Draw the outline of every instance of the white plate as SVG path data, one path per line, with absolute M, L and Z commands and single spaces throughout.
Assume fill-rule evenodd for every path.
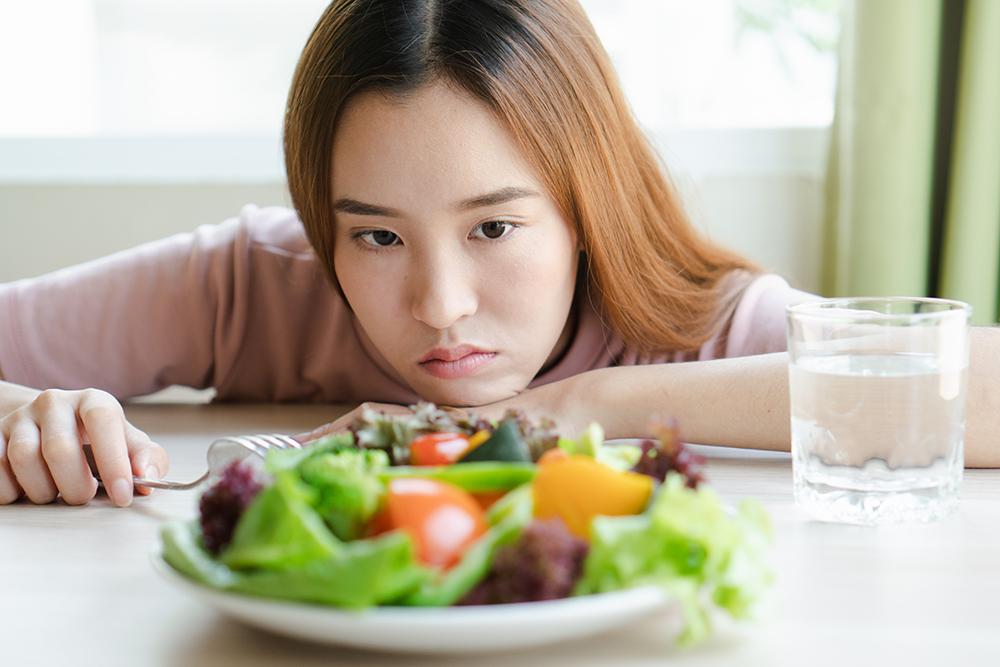
M 390 652 L 445 654 L 519 649 L 587 636 L 621 627 L 660 610 L 671 609 L 674 620 L 680 617 L 677 604 L 656 587 L 643 587 L 617 592 L 550 601 L 501 605 L 434 608 L 381 607 L 359 612 L 352 612 L 325 606 L 272 600 L 216 590 L 193 582 L 174 570 L 157 553 L 152 558 L 154 567 L 165 579 L 187 591 L 227 616 L 256 627 L 291 637 L 335 645 Z

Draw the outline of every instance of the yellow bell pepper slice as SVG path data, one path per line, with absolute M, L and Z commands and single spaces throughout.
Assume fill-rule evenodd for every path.
M 477 432 L 469 438 L 467 452 L 482 444 L 492 436 L 491 432 L 485 429 Z
M 572 533 L 584 539 L 589 539 L 591 521 L 597 515 L 616 516 L 640 514 L 645 509 L 649 502 L 653 489 L 652 477 L 638 473 L 617 471 L 586 455 L 572 455 L 566 458 L 541 465 L 533 482 L 534 513 L 537 518 L 543 519 L 559 517 Z

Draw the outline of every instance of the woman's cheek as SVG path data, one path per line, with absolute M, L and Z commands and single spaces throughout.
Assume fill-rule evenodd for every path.
M 529 334 L 530 338 L 537 338 L 539 343 L 546 341 L 553 332 L 557 335 L 562 329 L 564 309 L 572 300 L 573 281 L 567 281 L 558 265 L 552 266 L 545 257 L 539 256 L 511 262 L 505 268 L 503 281 L 493 283 L 494 288 L 484 293 L 483 310 L 490 310 L 493 316 L 500 317 L 511 327 Z
M 368 321 L 380 314 L 392 312 L 392 305 L 400 296 L 398 284 L 402 281 L 396 279 L 396 272 L 390 263 L 373 261 L 369 258 L 348 256 L 336 264 L 338 280 L 350 305 L 358 317 Z
M 513 272 L 519 284 L 523 285 L 532 293 L 534 298 L 543 301 L 561 300 L 564 291 L 573 289 L 575 282 L 575 270 L 573 266 L 574 255 L 553 239 L 546 243 L 539 243 L 520 255 L 516 260 L 516 268 Z

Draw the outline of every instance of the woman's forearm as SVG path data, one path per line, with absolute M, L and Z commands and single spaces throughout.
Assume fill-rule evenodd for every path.
M 965 460 L 966 467 L 1000 467 L 1000 327 L 976 327 L 971 330 L 970 353 L 970 362 L 966 411 Z
M 571 379 L 580 381 L 574 392 L 576 403 L 583 412 L 577 418 L 600 421 L 609 438 L 646 436 L 650 417 L 672 416 L 677 418 L 684 438 L 692 442 L 748 448 L 789 451 L 790 443 L 787 354 L 778 353 L 711 361 L 607 368 L 588 372 Z M 971 333 L 970 362 L 966 416 L 965 463 L 967 467 L 1000 467 L 1000 328 L 974 328 Z
M 651 417 L 676 417 L 685 440 L 698 443 L 788 451 L 790 446 L 790 427 L 788 401 L 787 355 L 780 353 L 718 360 L 641 366 L 625 366 L 594 370 L 576 377 L 580 382 L 578 396 L 584 397 L 581 406 L 603 425 L 608 438 L 647 436 Z

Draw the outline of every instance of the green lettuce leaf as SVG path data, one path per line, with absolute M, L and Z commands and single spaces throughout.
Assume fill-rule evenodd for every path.
M 305 460 L 327 454 L 356 449 L 354 437 L 349 431 L 335 433 L 317 440 L 301 448 L 289 449 L 272 449 L 267 452 L 265 466 L 266 470 L 273 474 L 283 471 L 298 468 Z
M 602 427 L 596 422 L 592 422 L 582 434 L 575 440 L 570 438 L 560 437 L 558 441 L 557 446 L 572 455 L 583 455 L 591 457 L 596 457 L 599 450 L 602 446 L 604 441 L 604 432 Z
M 392 602 L 411 593 L 433 574 L 416 562 L 412 542 L 406 533 L 394 532 L 372 539 L 361 540 L 346 544 L 333 556 L 308 562 L 294 569 L 280 570 L 235 571 L 213 559 L 200 542 L 200 528 L 197 521 L 166 523 L 161 530 L 164 560 L 181 573 L 196 581 L 214 588 L 266 597 L 334 605 L 343 608 L 359 609 Z
M 225 589 L 234 583 L 238 576 L 227 567 L 215 560 L 202 544 L 200 523 L 195 521 L 176 521 L 163 524 L 159 530 L 163 549 L 162 556 L 166 562 L 181 573 L 198 582 L 216 588 Z
M 351 540 L 359 537 L 365 525 L 378 509 L 385 489 L 383 484 L 374 473 L 389 466 L 388 454 L 384 451 L 360 449 L 355 446 L 351 432 L 340 432 L 324 438 L 301 449 L 270 450 L 267 457 L 266 468 L 272 475 L 293 470 L 313 493 L 309 497 L 309 502 L 323 518 L 333 533 L 342 540 Z
M 627 471 L 632 469 L 638 462 L 642 454 L 642 450 L 638 446 L 626 444 L 616 444 L 614 445 L 602 445 L 597 452 L 596 460 L 605 465 L 620 471 Z
M 536 472 L 534 464 L 486 462 L 436 468 L 390 468 L 384 451 L 356 449 L 342 438 L 330 438 L 310 448 L 277 452 L 266 461 L 274 483 L 260 492 L 238 521 L 231 543 L 216 560 L 202 548 L 198 524 L 164 530 L 164 559 L 187 576 L 213 587 L 255 595 L 322 603 L 350 609 L 389 603 L 428 606 L 451 605 L 474 587 L 486 574 L 499 547 L 515 540 L 532 516 L 531 480 Z M 384 481 L 396 475 L 432 477 L 474 491 L 505 490 L 520 486 L 495 503 L 487 513 L 490 528 L 464 555 L 459 564 L 444 573 L 422 566 L 415 559 L 412 541 L 402 530 L 371 539 L 358 539 L 367 521 L 377 512 L 384 490 Z
M 346 543 L 334 556 L 305 563 L 293 570 L 277 571 L 258 571 L 238 579 L 229 587 L 234 591 L 271 598 L 278 598 L 327 604 L 344 608 L 361 609 L 376 605 L 390 603 L 413 591 L 431 576 L 431 571 L 415 562 L 412 541 L 406 533 L 395 531 L 378 537 Z
M 631 470 L 638 462 L 642 453 L 642 449 L 634 445 L 625 444 L 605 445 L 603 428 L 598 423 L 591 423 L 586 430 L 577 439 L 559 438 L 557 447 L 572 455 L 582 455 L 591 457 L 609 467 L 622 471 Z
M 378 510 L 385 491 L 384 485 L 373 472 L 388 467 L 388 455 L 382 451 L 351 448 L 310 457 L 300 463 L 297 469 L 302 481 L 317 492 L 312 505 L 339 539 L 349 541 L 360 537 L 366 524 Z
M 679 640 L 683 644 L 694 644 L 706 638 L 711 631 L 709 612 L 711 602 L 738 619 L 746 616 L 774 578 L 765 554 L 772 535 L 769 519 L 763 509 L 753 501 L 743 501 L 734 517 L 729 515 L 716 495 L 705 486 L 697 490 L 688 489 L 682 476 L 671 473 L 660 487 L 646 512 L 641 515 L 621 517 L 598 517 L 592 522 L 591 549 L 584 566 L 584 573 L 574 594 L 600 593 L 647 584 L 656 584 L 681 602 L 687 625 Z
M 341 547 L 340 541 L 330 532 L 322 518 L 313 507 L 318 492 L 303 483 L 294 471 L 287 470 L 276 473 L 273 485 L 261 491 L 239 519 L 231 543 L 220 555 L 219 560 L 231 568 L 240 569 L 259 568 L 282 569 L 294 568 L 310 561 L 331 556 Z

